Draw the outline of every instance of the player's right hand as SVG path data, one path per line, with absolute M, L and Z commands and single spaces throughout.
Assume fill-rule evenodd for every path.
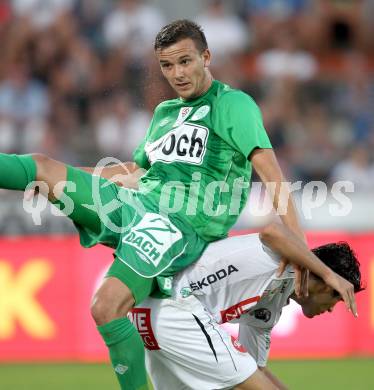
M 325 279 L 324 278 L 325 283 L 337 291 L 340 295 L 345 303 L 347 310 L 351 312 L 355 317 L 358 317 L 357 308 L 355 297 L 354 288 L 353 284 L 349 282 L 345 279 L 336 273 L 331 271 Z

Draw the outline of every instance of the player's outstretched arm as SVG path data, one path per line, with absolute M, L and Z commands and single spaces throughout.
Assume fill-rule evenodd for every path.
M 306 241 L 304 233 L 301 227 L 295 205 L 294 206 L 293 198 L 289 190 L 273 149 L 255 149 L 250 156 L 250 160 L 252 163 L 254 169 L 259 176 L 261 180 L 267 188 L 268 193 L 272 200 L 274 209 L 278 212 L 282 222 L 300 238 L 304 241 Z
M 255 149 L 249 157 L 254 169 L 259 176 L 262 182 L 266 187 L 268 194 L 272 200 L 274 209 L 278 214 L 283 223 L 301 239 L 306 242 L 304 233 L 300 225 L 298 216 L 291 192 L 285 179 L 282 172 L 274 152 L 272 149 Z M 307 270 L 301 270 L 295 264 L 295 291 L 298 296 L 302 295 L 306 296 L 308 293 L 308 274 Z M 287 264 L 283 259 L 280 268 L 284 268 Z
M 354 288 L 352 284 L 334 272 L 309 250 L 305 243 L 301 240 L 288 228 L 280 224 L 272 223 L 263 229 L 260 235 L 261 241 L 273 251 L 290 262 L 297 265 L 308 269 L 316 275 L 323 279 L 326 284 L 330 286 L 338 292 L 344 301 L 347 308 L 353 315 L 357 316 L 357 310 L 354 292 Z

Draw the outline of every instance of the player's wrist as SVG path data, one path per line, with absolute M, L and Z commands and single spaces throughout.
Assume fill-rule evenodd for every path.
M 323 271 L 321 276 L 320 274 L 320 276 L 327 285 L 332 286 L 336 280 L 337 275 L 334 271 L 327 267 Z

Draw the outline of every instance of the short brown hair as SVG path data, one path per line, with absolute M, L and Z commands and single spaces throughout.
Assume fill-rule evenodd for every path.
M 188 38 L 194 41 L 196 47 L 201 53 L 208 48 L 207 41 L 205 35 L 201 26 L 194 22 L 186 19 L 181 20 L 177 20 L 165 26 L 160 30 L 155 39 L 154 50 L 163 49 L 172 45 L 184 39 Z

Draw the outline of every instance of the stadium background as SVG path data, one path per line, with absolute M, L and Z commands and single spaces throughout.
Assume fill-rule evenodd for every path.
M 374 388 L 372 371 L 374 351 L 374 206 L 372 201 L 374 193 L 374 49 L 372 16 L 374 12 L 374 0 L 262 0 L 213 1 L 57 0 L 2 0 L 0 6 L 0 152 L 11 153 L 42 152 L 73 165 L 92 166 L 103 156 L 113 156 L 123 160 L 131 160 L 131 152 L 143 136 L 155 104 L 173 95 L 161 77 L 152 52 L 153 37 L 161 26 L 174 18 L 189 17 L 203 24 L 214 58 L 212 69 L 215 77 L 250 93 L 261 107 L 265 124 L 285 174 L 293 182 L 301 180 L 303 186 L 312 181 L 323 181 L 327 186 L 327 199 L 310 198 L 305 212 L 303 191 L 297 191 L 295 195 L 311 245 L 339 239 L 349 241 L 360 257 L 367 290 L 358 296 L 359 320 L 351 319 L 340 304 L 335 313 L 310 321 L 303 319 L 296 307 L 288 308 L 275 332 L 272 350 L 272 358 L 292 358 L 298 361 L 274 362 L 278 375 L 295 388 L 333 388 L 365 389 Z M 41 224 L 37 225 L 23 208 L 21 195 L 2 191 L 0 197 L 0 389 L 36 389 L 44 385 L 55 389 L 116 388 L 108 366 L 79 365 L 78 361 L 105 361 L 105 350 L 89 315 L 89 301 L 97 281 L 110 261 L 110 252 L 103 248 L 81 250 L 71 224 L 66 218 L 54 216 L 48 206 L 41 216 Z M 274 216 L 257 211 L 258 201 L 263 206 L 260 188 L 254 186 L 250 204 L 235 230 L 252 229 L 262 225 Z M 348 194 L 352 207 L 347 215 L 332 217 L 329 212 L 336 201 L 331 192 L 333 183 L 339 180 L 353 181 L 355 191 Z M 361 357 L 365 360 L 316 361 L 303 363 L 301 359 L 342 358 Z M 47 361 L 75 361 L 73 365 L 43 365 Z M 30 367 L 19 362 L 35 362 Z

